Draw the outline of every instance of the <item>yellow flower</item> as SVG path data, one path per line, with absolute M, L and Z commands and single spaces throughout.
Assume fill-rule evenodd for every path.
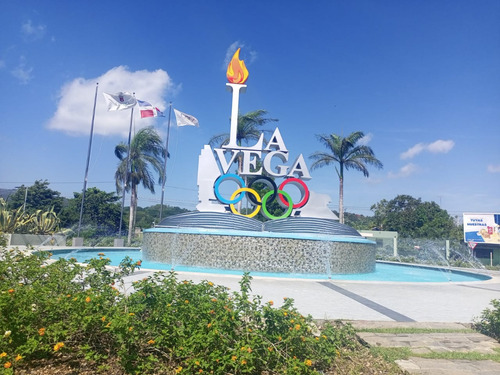
M 249 346 L 247 349 L 248 354 L 249 353 L 253 352 L 252 351 L 252 350 Z
M 111 322 L 108 322 L 106 326 L 104 327 L 109 328 L 111 326 Z
M 312 361 L 308 359 L 307 358 L 304 362 L 306 366 L 312 366 Z
M 180 365 L 175 371 L 176 373 L 180 373 L 182 371 L 182 367 Z
M 208 284 L 209 286 L 213 286 L 214 284 L 213 283 L 209 281 Z
M 43 336 L 45 333 L 45 327 L 44 329 L 43 327 L 39 329 L 38 332 L 40 336 Z
M 189 300 L 185 300 L 185 304 L 189 304 Z
M 90 303 L 91 301 L 91 299 L 88 295 L 85 300 L 86 303 Z
M 8 369 L 9 368 L 13 365 L 12 364 L 11 362 L 7 362 L 4 364 L 4 368 Z
M 195 361 L 195 365 L 199 366 L 200 364 L 200 362 L 199 361 Z
M 71 294 L 67 294 L 67 296 L 65 297 L 70 298 L 71 296 Z
M 268 302 L 270 306 L 273 306 L 274 304 L 275 303 L 271 300 Z
M 9 295 L 10 294 L 13 294 L 14 292 L 14 288 L 13 290 L 12 288 L 8 290 Z
M 155 343 L 155 340 L 152 340 L 152 339 L 147 342 L 150 346 L 151 345 Z
M 7 330 L 6 332 L 5 330 L 4 337 L 7 338 L 11 335 L 11 331 L 10 330 Z
M 216 298 L 212 298 L 211 301 L 213 302 L 217 302 L 217 299 Z
M 232 361 L 235 361 L 237 358 L 238 357 L 234 355 L 231 357 Z
M 242 365 L 243 363 L 243 365 L 247 363 L 247 362 L 244 358 L 241 362 Z
M 199 373 L 203 373 L 203 370 L 201 369 L 198 370 Z
M 273 350 L 273 348 L 272 347 L 268 347 L 268 351 L 272 352 Z
M 19 354 L 18 354 L 15 359 L 15 361 L 20 361 L 23 357 Z
M 133 329 L 133 327 L 129 327 L 128 330 L 128 331 L 132 331 Z
M 59 351 L 63 346 L 64 348 L 64 344 L 63 342 L 59 342 L 55 345 L 54 346 L 54 351 Z
M 135 313 L 129 313 L 129 316 L 135 316 Z
M 207 326 L 207 328 L 210 328 L 212 325 L 212 323 L 208 323 Z
M 190 283 L 186 280 L 184 280 L 183 282 L 184 284 L 188 284 Z
M 102 316 L 101 321 L 104 322 L 105 322 L 106 318 L 106 316 Z
M 284 316 L 287 316 L 289 314 L 286 312 L 287 311 L 283 312 Z
M 8 355 L 7 354 L 6 352 L 2 352 L 1 354 L 0 352 L 0 358 L 2 358 Z
M 300 324 L 296 324 L 295 326 L 295 330 L 300 330 L 301 326 Z
M 100 252 L 99 254 L 98 252 L 98 256 L 105 256 L 105 253 Z
M 246 349 L 246 348 L 244 345 L 241 349 L 241 351 L 245 351 Z

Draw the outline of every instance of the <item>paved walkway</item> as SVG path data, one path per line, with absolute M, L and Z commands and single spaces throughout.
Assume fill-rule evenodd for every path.
M 398 328 L 431 329 L 442 332 L 430 333 L 388 333 L 358 332 L 358 336 L 371 346 L 392 347 L 409 347 L 414 354 L 423 354 L 452 352 L 469 353 L 474 352 L 484 354 L 499 354 L 500 345 L 497 341 L 476 332 L 466 332 L 470 325 L 455 323 L 384 322 L 362 321 L 354 321 L 350 323 L 357 329 L 390 328 Z M 500 374 L 500 363 L 489 360 L 474 361 L 466 360 L 432 359 L 422 358 L 413 356 L 406 360 L 400 360 L 396 363 L 410 374 L 449 375 L 487 375 Z

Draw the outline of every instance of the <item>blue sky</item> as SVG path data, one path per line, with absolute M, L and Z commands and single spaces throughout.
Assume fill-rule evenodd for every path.
M 240 95 L 240 112 L 264 108 L 275 118 L 290 154 L 307 156 L 323 148 L 314 135 L 334 133 L 346 135 L 358 129 L 366 134 L 365 140 L 385 166 L 382 170 L 371 169 L 369 178 L 354 170 L 346 173 L 344 202 L 346 210 L 371 216 L 370 205 L 403 194 L 438 203 L 453 216 L 468 212 L 500 212 L 500 1 L 419 1 L 192 1 L 96 1 L 86 2 L 52 1 L 12 1 L 2 2 L 0 44 L 0 118 L 2 159 L 0 163 L 0 188 L 10 188 L 47 178 L 51 188 L 70 198 L 83 187 L 95 86 L 99 81 L 99 90 L 88 184 L 106 191 L 114 191 L 114 175 L 118 160 L 114 155 L 114 145 L 127 140 L 129 111 L 107 112 L 102 92 L 129 91 L 165 110 L 172 101 L 174 108 L 197 117 L 201 127 L 171 127 L 165 203 L 193 209 L 197 202 L 197 164 L 200 151 L 211 136 L 228 131 L 232 95 L 226 91 L 226 62 L 238 46 L 249 72 L 247 93 Z M 333 167 L 312 171 L 311 190 L 331 196 L 333 209 L 338 209 L 338 181 Z M 134 129 L 153 124 L 165 136 L 167 117 L 147 120 L 135 118 Z M 139 191 L 140 207 L 160 203 L 160 188 L 155 195 Z

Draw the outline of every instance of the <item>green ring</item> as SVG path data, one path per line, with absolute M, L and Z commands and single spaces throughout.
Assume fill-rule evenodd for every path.
M 271 190 L 264 195 L 262 199 L 262 210 L 264 215 L 269 219 L 274 220 L 281 219 L 289 217 L 293 209 L 293 201 L 290 195 L 284 191 L 280 190 L 278 190 L 278 194 L 282 194 L 287 200 L 289 204 L 287 211 L 281 216 L 275 216 L 269 213 L 266 206 L 267 200 L 274 192 L 275 191 Z

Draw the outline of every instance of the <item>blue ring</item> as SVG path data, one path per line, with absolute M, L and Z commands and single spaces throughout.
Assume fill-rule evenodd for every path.
M 226 204 L 233 204 L 237 203 L 242 200 L 245 195 L 245 192 L 243 192 L 236 198 L 232 200 L 223 198 L 220 194 L 219 190 L 219 186 L 223 180 L 227 179 L 231 180 L 240 184 L 240 188 L 245 188 L 246 186 L 244 180 L 239 176 L 235 174 L 226 174 L 219 176 L 216 180 L 214 184 L 214 192 L 216 197 L 221 203 Z

